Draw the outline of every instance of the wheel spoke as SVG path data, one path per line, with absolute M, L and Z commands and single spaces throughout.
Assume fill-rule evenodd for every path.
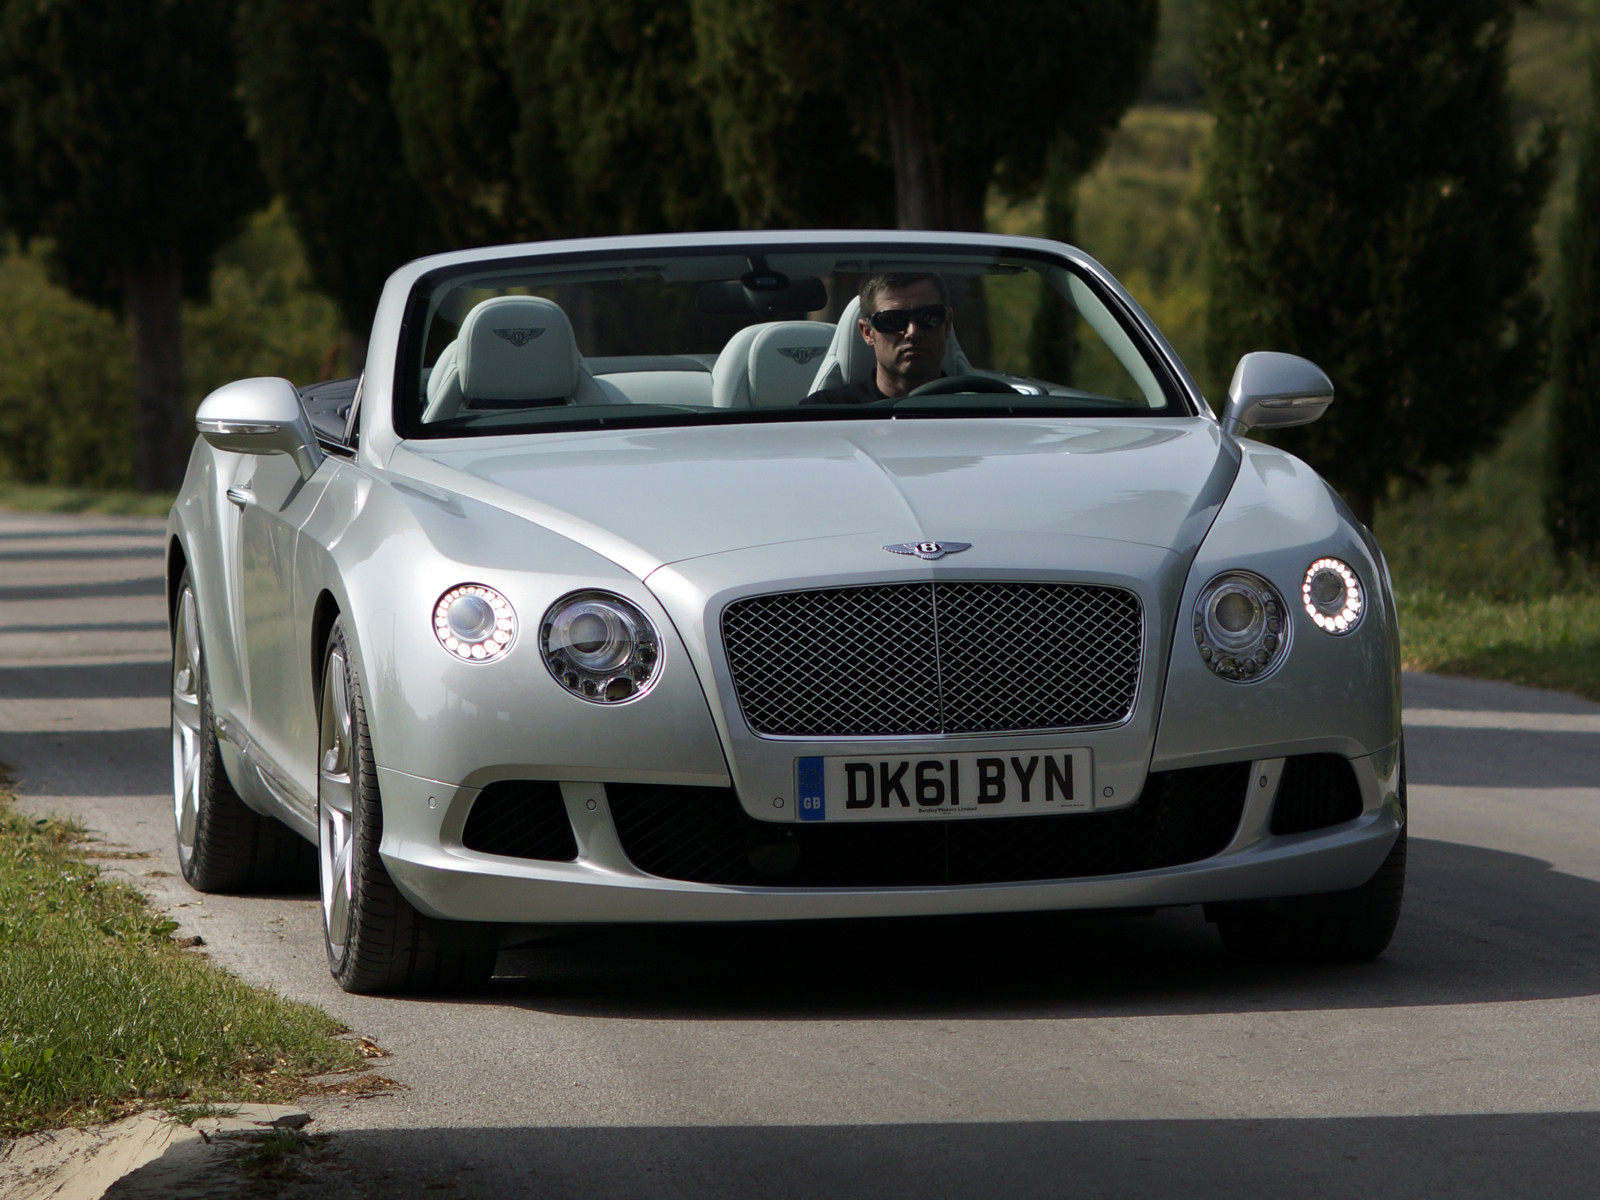
M 200 643 L 196 602 L 192 590 L 185 589 L 181 614 L 181 627 L 184 634 L 187 651 L 187 659 L 191 668 L 198 672 L 200 665 Z
M 182 848 L 186 849 L 193 846 L 198 815 L 200 771 L 199 740 L 196 732 L 183 728 L 175 723 L 173 733 L 174 811 L 177 840 Z
M 319 800 L 323 807 L 347 821 L 353 811 L 353 791 L 349 775 L 342 772 L 330 772 L 325 770 L 319 773 Z
M 352 775 L 352 745 L 348 671 L 344 656 L 336 651 L 329 655 L 323 686 L 319 742 L 318 800 L 319 812 L 318 853 L 322 903 L 327 941 L 334 952 L 341 952 L 348 939 L 353 895 L 353 827 L 355 791 Z
M 181 858 L 187 860 L 195 842 L 200 796 L 201 705 L 200 701 L 201 673 L 197 619 L 193 591 L 186 586 L 180 594 L 173 655 L 171 710 L 174 825 Z
M 349 757 L 349 749 L 352 739 L 352 724 L 349 706 L 349 692 L 348 669 L 343 656 L 336 654 L 330 662 L 330 674 L 335 673 L 332 669 L 336 663 L 337 686 L 333 690 L 334 712 L 334 726 L 336 735 L 344 752 L 343 762 L 348 765 Z
M 192 694 L 186 695 L 174 690 L 172 705 L 174 721 L 180 724 L 187 733 L 198 732 L 200 725 L 200 717 L 198 697 Z

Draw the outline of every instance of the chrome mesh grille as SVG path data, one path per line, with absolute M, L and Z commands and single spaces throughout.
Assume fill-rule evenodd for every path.
M 775 735 L 833 737 L 1067 729 L 1118 723 L 1131 715 L 1142 656 L 1142 611 L 1137 595 L 1124 589 L 1100 585 L 939 582 L 789 592 L 736 601 L 722 615 L 723 639 L 740 709 L 755 732 Z

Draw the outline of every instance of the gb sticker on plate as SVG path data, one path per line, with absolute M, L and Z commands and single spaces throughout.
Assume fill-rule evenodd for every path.
M 803 821 L 826 821 L 823 759 L 819 757 L 807 757 L 797 760 L 798 817 Z

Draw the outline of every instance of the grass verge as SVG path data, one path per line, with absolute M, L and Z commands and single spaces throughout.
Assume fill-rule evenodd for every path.
M 171 940 L 174 924 L 155 914 L 135 888 L 105 878 L 76 848 L 83 831 L 58 820 L 30 820 L 14 810 L 9 797 L 0 793 L 0 1135 L 112 1118 L 151 1104 L 186 1108 L 243 1101 L 283 1101 L 303 1093 L 308 1076 L 360 1068 L 364 1060 L 359 1047 L 338 1038 L 341 1026 L 324 1012 L 247 985 Z
M 26 484 L 0 480 L 0 509 L 20 512 L 73 513 L 151 517 L 166 517 L 174 499 L 173 494 L 87 489 L 61 486 Z
M 1404 663 L 1410 669 L 1506 681 L 1571 693 L 1600 702 L 1600 595 L 1572 591 L 1525 599 L 1498 599 L 1476 595 L 1451 596 L 1438 589 L 1404 591 L 1398 596 Z

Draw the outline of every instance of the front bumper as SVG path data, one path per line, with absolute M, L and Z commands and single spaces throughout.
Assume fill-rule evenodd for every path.
M 580 850 L 574 863 L 516 859 L 466 850 L 460 834 L 478 792 L 380 767 L 385 817 L 382 858 L 399 887 L 423 913 L 445 919 L 533 925 L 609 923 L 770 921 L 1165 906 L 1277 897 L 1352 889 L 1368 880 L 1383 861 L 1405 822 L 1396 748 L 1350 761 L 1361 794 L 1361 815 L 1326 829 L 1284 836 L 1269 831 L 1284 758 L 1252 761 L 1242 815 L 1230 841 L 1219 853 L 1182 865 L 1094 877 L 928 887 L 746 887 L 692 882 L 646 874 L 630 862 L 611 816 L 604 784 L 565 782 L 560 791 Z M 1051 819 L 1072 822 L 1074 814 Z

